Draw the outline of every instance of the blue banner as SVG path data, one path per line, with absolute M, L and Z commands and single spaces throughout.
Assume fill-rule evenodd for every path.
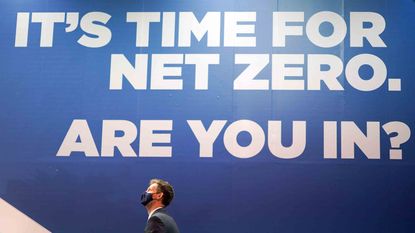
M 16 0 L 2 2 L 0 28 L 0 82 L 1 86 L 0 143 L 0 232 L 18 232 L 19 225 L 34 232 L 142 232 L 147 220 L 147 213 L 140 203 L 140 194 L 146 190 L 150 179 L 159 178 L 169 181 L 174 187 L 175 197 L 168 209 L 182 232 L 415 232 L 414 210 L 415 180 L 415 147 L 411 132 L 414 128 L 414 76 L 413 54 L 415 50 L 415 2 L 410 0 L 390 1 L 289 0 L 197 1 L 131 1 L 74 1 Z

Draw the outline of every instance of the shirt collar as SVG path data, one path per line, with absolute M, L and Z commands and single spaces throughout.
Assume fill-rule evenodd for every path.
M 153 214 L 154 214 L 156 210 L 163 208 L 164 207 L 158 207 L 156 208 L 152 211 L 149 213 L 148 219 L 150 219 Z

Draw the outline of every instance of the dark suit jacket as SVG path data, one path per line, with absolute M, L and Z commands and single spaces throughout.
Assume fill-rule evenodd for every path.
M 163 208 L 156 210 L 147 222 L 147 224 L 144 231 L 146 233 L 179 233 L 179 230 L 174 219 L 169 215 L 168 214 L 164 208 Z

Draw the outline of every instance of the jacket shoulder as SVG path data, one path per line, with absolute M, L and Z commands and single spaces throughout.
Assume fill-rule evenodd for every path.
M 145 229 L 145 233 L 165 233 L 166 231 L 165 225 L 162 220 L 158 217 L 157 216 L 153 216 L 147 221 L 147 225 Z
M 160 219 L 164 225 L 166 229 L 166 232 L 171 233 L 179 233 L 179 231 L 176 223 L 174 219 L 164 210 L 159 210 L 161 211 L 156 211 L 152 216 L 152 217 L 156 217 Z

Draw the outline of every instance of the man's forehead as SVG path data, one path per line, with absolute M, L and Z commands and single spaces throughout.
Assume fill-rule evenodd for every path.
M 151 184 L 148 188 L 150 190 L 157 190 L 158 184 L 156 183 Z

